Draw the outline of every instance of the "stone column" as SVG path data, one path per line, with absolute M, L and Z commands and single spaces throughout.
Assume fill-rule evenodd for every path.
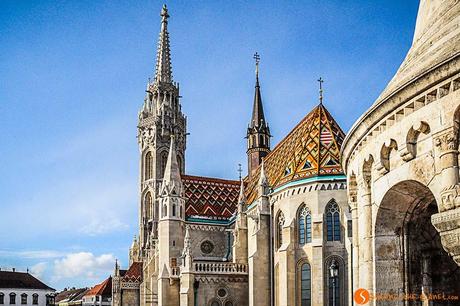
M 373 255 L 372 214 L 371 187 L 371 179 L 370 175 L 364 174 L 360 179 L 358 191 L 358 206 L 359 222 L 358 226 L 359 246 L 359 287 L 366 289 L 373 294 Z
M 359 228 L 358 219 L 358 209 L 356 199 L 357 194 L 356 190 L 352 196 L 352 192 L 350 192 L 350 197 L 349 197 L 351 213 L 352 217 L 352 253 L 353 251 L 352 258 L 352 269 L 353 277 L 351 286 L 352 294 L 359 288 L 359 237 L 358 226 Z
M 283 228 L 283 242 L 282 246 L 278 249 L 279 267 L 279 289 L 278 287 L 280 305 L 275 306 L 290 306 L 296 304 L 295 295 L 295 266 L 293 245 L 295 242 L 294 223 L 293 225 L 294 219 L 288 220 L 287 219 Z
M 441 172 L 441 183 L 443 187 L 441 193 L 441 203 L 437 203 L 438 207 L 439 213 L 432 215 L 431 220 L 434 226 L 440 234 L 443 247 L 453 258 L 456 263 L 460 266 L 460 189 L 459 180 L 458 157 L 458 131 L 452 127 L 433 135 L 434 143 L 436 150 L 436 166 Z

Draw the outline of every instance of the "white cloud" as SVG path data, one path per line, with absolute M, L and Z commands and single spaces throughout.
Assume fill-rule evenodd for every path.
M 79 252 L 77 253 L 72 253 L 67 255 L 63 258 L 54 261 L 54 267 L 53 280 L 59 280 L 65 278 L 70 278 L 85 277 L 89 279 L 93 279 L 107 276 L 112 273 L 114 267 L 115 257 L 111 254 L 104 254 L 97 256 L 89 252 Z
M 30 268 L 30 273 L 36 277 L 40 279 L 43 278 L 44 273 L 47 268 L 47 265 L 49 265 L 45 262 L 41 262 L 36 264 Z

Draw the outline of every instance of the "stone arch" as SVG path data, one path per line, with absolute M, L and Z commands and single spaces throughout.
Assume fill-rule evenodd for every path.
M 394 149 L 396 152 L 398 149 L 398 147 L 397 143 L 394 139 L 390 139 L 383 144 L 380 151 L 380 162 L 378 166 L 377 165 L 377 170 L 381 173 L 379 174 L 384 174 L 390 171 L 390 155 Z
M 424 287 L 424 294 L 439 292 L 447 294 L 460 291 L 460 269 L 444 250 L 438 233 L 431 223 L 431 215 L 435 214 L 438 210 L 435 197 L 428 187 L 414 180 L 406 180 L 393 185 L 382 198 L 376 215 L 374 241 L 375 252 L 374 256 L 375 274 L 375 294 L 381 293 L 401 295 L 410 293 L 420 295 Z M 394 300 L 386 304 L 382 301 L 382 305 L 403 305 L 403 300 L 396 304 Z
M 312 219 L 311 210 L 303 201 L 299 206 L 296 213 L 296 227 L 295 225 L 296 231 L 296 240 L 298 244 L 302 246 L 308 243 L 311 243 L 312 239 Z
M 147 180 L 152 178 L 153 174 L 153 155 L 152 151 L 147 149 L 144 153 L 143 156 L 143 170 L 144 180 Z
M 428 123 L 424 121 L 419 121 L 410 128 L 407 134 L 406 139 L 406 146 L 405 150 L 401 153 L 401 156 L 404 161 L 408 161 L 414 159 L 417 155 L 417 144 L 418 138 L 420 134 L 426 134 L 430 133 L 430 127 Z
M 342 218 L 343 211 L 333 197 L 326 205 L 324 211 L 324 225 L 325 223 L 324 229 L 325 241 L 342 241 L 342 232 L 343 234 L 342 222 L 343 216 Z
M 302 298 L 308 298 L 304 295 L 309 293 L 310 305 L 312 305 L 313 295 L 312 285 L 313 275 L 312 265 L 307 258 L 301 258 L 297 263 L 295 267 L 295 292 L 296 305 L 305 305 L 302 302 Z M 307 272 L 302 268 L 309 268 L 309 273 L 310 283 L 306 284 L 305 272 Z M 309 292 L 305 292 L 306 287 L 309 287 Z
M 332 290 L 333 285 L 330 278 L 330 266 L 334 260 L 337 265 L 339 270 L 339 274 L 336 280 L 338 287 L 336 290 L 336 298 L 337 298 L 339 295 L 340 299 L 336 299 L 336 304 L 338 306 L 347 305 L 347 301 L 348 297 L 347 292 L 347 274 L 348 276 L 347 267 L 345 261 L 341 256 L 333 254 L 325 258 L 324 263 L 323 271 L 324 275 L 324 305 L 332 305 L 330 301 L 332 297 Z

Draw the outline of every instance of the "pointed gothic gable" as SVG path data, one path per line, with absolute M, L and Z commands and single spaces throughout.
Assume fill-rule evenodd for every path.
M 343 171 L 340 165 L 340 148 L 345 135 L 339 126 L 331 115 L 323 105 L 319 103 L 305 118 L 264 158 L 265 170 L 270 185 L 274 188 L 281 186 L 289 182 L 311 177 L 331 175 L 342 175 Z M 257 197 L 257 190 L 256 186 L 260 175 L 260 166 L 255 173 L 251 180 L 246 177 L 247 182 L 246 195 L 249 203 L 252 203 Z
M 240 186 L 240 182 L 238 181 L 204 177 L 186 175 L 182 175 L 182 181 L 185 189 L 186 205 L 186 217 L 203 217 L 215 220 L 227 220 L 236 212 Z

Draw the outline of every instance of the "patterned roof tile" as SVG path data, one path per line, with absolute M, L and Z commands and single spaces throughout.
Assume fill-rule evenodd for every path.
M 186 207 L 186 217 L 204 217 L 212 219 L 223 220 L 229 219 L 237 209 L 237 205 L 240 185 L 239 181 L 235 180 L 227 180 L 215 178 L 186 175 L 182 175 L 182 181 L 185 187 Z
M 328 111 L 323 104 L 319 104 L 308 114 L 301 121 L 264 159 L 264 168 L 270 185 L 274 188 L 281 186 L 289 182 L 302 179 L 316 176 L 337 175 L 344 174 L 340 164 L 340 150 L 345 134 Z M 252 203 L 258 196 L 256 187 L 260 174 L 260 165 L 252 178 L 246 178 L 247 187 L 245 191 L 248 203 Z

